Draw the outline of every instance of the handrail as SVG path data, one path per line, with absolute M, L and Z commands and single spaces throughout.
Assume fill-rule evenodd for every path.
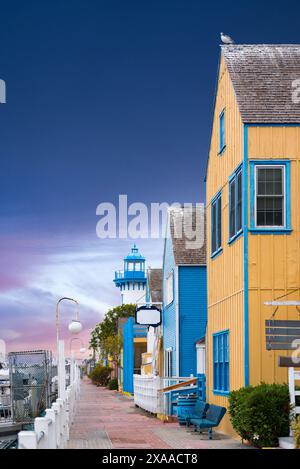
M 193 379 L 172 385 L 158 390 L 158 392 L 166 392 L 183 387 L 184 387 L 190 384 L 196 384 L 197 382 L 197 378 L 193 378 Z

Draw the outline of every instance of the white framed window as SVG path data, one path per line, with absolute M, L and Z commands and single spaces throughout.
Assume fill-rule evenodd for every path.
M 255 227 L 271 228 L 282 227 L 286 226 L 285 199 L 286 195 L 285 180 L 285 165 L 255 165 L 255 197 L 254 201 L 255 217 Z
M 170 271 L 166 277 L 165 286 L 165 304 L 168 305 L 173 302 L 173 271 Z

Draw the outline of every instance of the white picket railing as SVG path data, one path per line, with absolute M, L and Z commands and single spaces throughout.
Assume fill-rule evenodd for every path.
M 160 377 L 149 375 L 134 375 L 134 401 L 136 405 L 150 412 L 155 414 L 160 412 L 160 401 L 158 391 L 161 388 L 162 382 Z
M 18 435 L 18 449 L 62 449 L 66 447 L 67 442 L 69 439 L 69 431 L 74 419 L 76 401 L 78 398 L 80 391 L 80 374 L 79 369 L 74 363 L 74 372 L 73 379 L 70 386 L 66 390 L 64 398 L 59 398 L 52 404 L 51 408 L 46 410 L 44 417 L 34 418 L 34 431 L 21 431 Z

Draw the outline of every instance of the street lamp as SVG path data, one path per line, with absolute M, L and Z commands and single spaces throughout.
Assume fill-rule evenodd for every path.
M 86 347 L 85 349 L 84 344 L 82 340 L 78 337 L 73 337 L 72 339 L 71 337 L 70 344 L 70 356 L 72 352 L 72 344 L 74 340 L 78 340 L 80 341 L 81 349 L 80 347 L 79 352 L 83 354 L 84 353 L 86 352 Z
M 72 320 L 68 327 L 69 331 L 73 334 L 79 334 L 82 330 L 82 325 L 80 321 L 76 320 Z
M 74 302 L 78 307 L 79 303 L 74 299 L 69 297 L 63 297 L 57 302 L 56 309 L 56 325 L 57 339 L 57 343 L 59 340 L 60 326 L 60 322 L 59 307 L 60 303 L 65 300 Z M 73 334 L 77 334 L 81 332 L 82 328 L 82 325 L 79 319 L 79 312 L 77 308 L 76 313 L 76 318 L 72 320 L 68 327 L 70 332 Z
M 60 333 L 60 323 L 59 306 L 62 301 L 73 301 L 78 307 L 78 303 L 75 299 L 68 297 L 63 297 L 58 300 L 56 307 L 56 327 L 57 345 L 58 367 L 58 394 L 60 398 L 65 398 L 66 392 L 66 385 L 65 364 L 64 341 L 59 339 Z M 77 308 L 76 312 L 76 316 L 69 325 L 69 331 L 73 334 L 78 334 L 82 329 L 82 325 L 79 319 L 79 313 Z

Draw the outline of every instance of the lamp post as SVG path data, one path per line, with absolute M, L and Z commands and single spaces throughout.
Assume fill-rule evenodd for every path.
M 78 301 L 72 298 L 68 297 L 63 297 L 58 300 L 56 307 L 56 325 L 57 343 L 59 340 L 60 326 L 60 322 L 59 307 L 60 303 L 65 300 L 74 302 L 77 306 L 79 305 Z M 77 308 L 76 313 L 76 319 L 72 320 L 68 327 L 70 332 L 74 334 L 76 334 L 80 333 L 82 329 L 82 325 L 79 319 L 79 312 Z
M 58 368 L 58 397 L 64 399 L 66 394 L 66 384 L 65 365 L 64 342 L 63 340 L 60 340 L 60 321 L 59 306 L 62 301 L 73 301 L 78 307 L 78 303 L 75 299 L 68 297 L 63 297 L 58 300 L 56 307 L 56 328 L 57 346 Z M 77 308 L 76 313 L 76 319 L 72 320 L 68 327 L 70 332 L 74 334 L 80 333 L 82 329 L 82 325 L 79 319 L 79 313 Z

